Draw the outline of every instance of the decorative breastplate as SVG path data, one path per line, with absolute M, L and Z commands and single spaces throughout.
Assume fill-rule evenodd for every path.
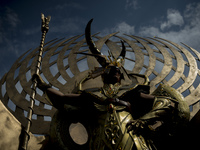
M 115 83 L 117 84 L 112 85 L 114 84 L 104 84 L 103 88 L 102 89 L 105 96 L 109 98 L 114 98 L 117 94 L 119 91 L 120 86 L 121 88 L 121 84 L 119 83 Z
M 119 143 L 121 140 L 123 132 L 121 127 L 121 123 L 120 122 L 119 117 L 116 112 L 116 108 L 113 104 L 109 104 L 108 108 L 108 112 L 106 117 L 104 129 L 104 137 L 103 139 L 106 144 L 109 148 L 116 149 L 117 147 L 115 146 L 119 145 Z
M 101 133 L 97 133 L 98 137 L 96 136 L 94 137 L 95 139 L 93 143 L 94 145 L 98 145 L 99 146 L 95 146 L 93 149 L 103 150 L 107 149 L 116 150 L 130 150 L 135 142 L 133 140 L 129 133 L 127 133 L 126 126 L 127 122 L 131 120 L 132 118 L 131 114 L 129 112 L 125 111 L 126 106 L 117 106 L 111 103 L 107 105 L 103 105 L 95 104 L 95 106 L 102 114 L 99 118 L 99 126 L 97 130 L 96 131 Z

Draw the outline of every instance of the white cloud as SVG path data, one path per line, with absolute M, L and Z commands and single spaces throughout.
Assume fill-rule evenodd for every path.
M 200 50 L 199 40 L 200 38 L 200 3 L 194 3 L 196 4 L 191 4 L 187 5 L 183 15 L 182 15 L 176 10 L 168 10 L 167 16 L 168 20 L 166 22 L 166 27 L 163 22 L 162 24 L 161 22 L 160 27 L 162 28 L 158 28 L 154 26 L 144 26 L 139 29 L 138 34 L 141 36 L 153 37 L 154 36 L 161 37 L 165 39 L 167 39 L 176 43 L 180 44 L 180 42 L 186 43 L 188 45 L 198 50 Z M 178 30 L 171 30 L 166 32 L 162 29 L 168 28 L 174 26 L 172 25 L 177 25 L 182 26 L 182 28 Z M 178 21 L 177 21 L 173 19 L 178 18 Z M 184 19 L 184 23 L 183 21 Z
M 120 31 L 121 33 L 128 34 L 135 34 L 135 27 L 130 25 L 125 22 L 122 22 L 118 24 L 113 28 L 111 30 L 112 32 L 116 32 Z
M 126 34 L 131 35 L 135 34 L 135 27 L 130 25 L 125 22 L 120 22 L 122 23 L 119 23 L 115 26 L 112 28 L 106 28 L 101 31 L 99 35 L 102 36 L 104 36 L 115 32 L 119 32 L 118 35 Z
M 165 28 L 169 28 L 174 25 L 181 26 L 184 24 L 184 21 L 182 16 L 178 10 L 170 9 L 168 9 L 167 14 L 167 21 L 164 22 L 160 24 L 162 25 L 160 26 L 163 31 Z
M 187 4 L 186 9 L 184 13 L 184 18 L 187 19 L 187 23 L 192 27 L 197 26 L 197 24 L 200 24 L 200 3 L 193 3 L 188 5 Z
M 115 32 L 120 31 L 120 34 L 127 34 L 132 35 L 134 34 L 143 37 L 154 37 L 154 36 L 163 38 L 179 44 L 182 42 L 198 50 L 200 50 L 199 40 L 200 38 L 200 3 L 194 3 L 186 6 L 186 8 L 183 14 L 181 14 L 178 10 L 172 9 L 168 9 L 166 17 L 168 19 L 164 22 L 157 20 L 157 22 L 158 26 L 143 26 L 141 27 L 137 30 L 135 30 L 135 26 L 133 26 L 125 22 L 118 23 L 116 26 L 110 29 L 106 28 L 102 33 L 106 35 L 107 34 Z M 181 26 L 181 28 L 174 30 L 173 26 Z M 169 30 L 164 30 L 164 29 L 168 29 Z
M 179 15 L 177 15 L 171 16 L 171 21 L 167 27 L 174 25 L 180 25 L 183 27 L 179 30 L 173 31 L 175 30 L 173 30 L 166 32 L 165 31 L 154 26 L 144 26 L 139 29 L 138 34 L 141 36 L 153 37 L 154 36 L 160 37 L 174 42 L 180 44 L 180 42 L 186 43 L 188 45 L 198 50 L 200 50 L 199 40 L 200 38 L 200 3 L 194 3 L 192 4 L 187 5 L 183 15 L 182 17 L 180 13 L 174 13 Z M 180 19 L 179 22 L 173 22 L 173 19 L 177 17 L 174 16 L 179 16 L 178 18 Z M 174 12 L 178 12 L 179 11 L 173 10 Z M 184 24 L 182 21 L 180 20 L 184 20 Z M 160 24 L 162 25 L 166 22 L 162 23 Z M 168 19 L 169 23 L 170 21 L 169 22 L 170 19 Z M 168 12 L 170 12 L 169 9 Z
M 139 8 L 138 1 L 139 0 L 126 0 L 125 10 L 126 9 L 131 8 L 135 9 L 135 10 Z

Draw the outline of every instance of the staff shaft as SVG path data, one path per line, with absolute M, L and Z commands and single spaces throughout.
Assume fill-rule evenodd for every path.
M 34 107 L 36 93 L 37 81 L 38 80 L 34 79 L 32 85 L 32 89 L 30 97 L 30 103 L 29 110 L 26 120 L 27 118 L 27 122 L 26 125 L 24 129 L 23 138 L 20 145 L 19 150 L 27 150 L 28 144 L 29 138 L 30 140 L 30 134 L 29 136 L 30 129 L 32 122 L 33 109 Z M 50 20 L 50 15 L 49 18 L 44 18 L 44 16 L 42 13 L 42 35 L 38 55 L 36 67 L 35 74 L 40 74 L 40 69 L 42 61 L 42 57 L 44 49 L 44 44 L 45 38 L 49 28 L 48 29 L 48 24 Z

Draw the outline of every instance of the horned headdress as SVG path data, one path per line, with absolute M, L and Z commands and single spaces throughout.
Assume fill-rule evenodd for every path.
M 93 56 L 97 59 L 98 62 L 102 67 L 95 68 L 95 72 L 94 70 L 92 74 L 94 78 L 95 77 L 108 71 L 108 70 L 111 66 L 120 68 L 121 69 L 122 67 L 124 71 L 125 69 L 123 67 L 124 60 L 126 52 L 126 49 L 123 41 L 121 41 L 122 45 L 122 50 L 120 54 L 117 58 L 114 57 L 111 51 L 109 51 L 109 55 L 108 58 L 100 52 L 100 51 L 96 46 L 93 40 L 92 41 L 91 32 L 91 24 L 93 20 L 92 18 L 88 23 L 85 29 L 85 38 L 89 48 L 91 52 L 91 54 L 87 53 L 78 52 L 75 54 L 82 54 L 86 55 Z
M 145 75 L 135 74 L 134 73 L 128 74 L 126 70 L 123 65 L 124 63 L 126 53 L 126 49 L 125 45 L 123 41 L 121 41 L 121 45 L 122 49 L 120 54 L 116 59 L 110 50 L 107 52 L 109 52 L 109 56 L 108 57 L 104 55 L 100 51 L 96 46 L 93 40 L 92 41 L 91 30 L 91 24 L 93 20 L 92 18 L 88 23 L 85 29 L 85 37 L 86 41 L 91 53 L 76 52 L 76 54 L 82 54 L 95 57 L 98 62 L 102 67 L 97 67 L 90 73 L 89 77 L 84 78 L 80 83 L 79 88 L 80 89 L 82 89 L 82 83 L 91 78 L 95 78 L 101 75 L 104 81 L 104 76 L 110 72 L 111 68 L 119 68 L 119 69 L 121 73 L 121 79 L 125 79 L 125 76 L 129 77 L 126 79 L 130 80 L 128 79 L 132 80 L 132 76 L 136 76 L 135 75 L 140 77 L 145 78 L 145 84 L 147 84 L 149 80 L 148 79 Z
M 85 30 L 85 35 L 86 41 L 88 45 L 90 50 L 100 64 L 101 66 L 105 68 L 106 67 L 111 64 L 115 66 L 121 67 L 121 65 L 124 60 L 126 52 L 126 49 L 123 41 L 121 41 L 122 45 L 122 49 L 121 53 L 116 60 L 116 58 L 114 58 L 114 57 L 111 53 L 110 51 L 110 57 L 111 55 L 114 60 L 112 61 L 111 59 L 107 60 L 105 55 L 102 54 L 95 45 L 91 37 L 91 24 L 93 20 L 92 18 L 88 23 Z

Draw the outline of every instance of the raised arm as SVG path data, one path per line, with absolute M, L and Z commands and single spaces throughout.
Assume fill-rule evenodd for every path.
M 34 74 L 32 78 L 37 80 L 37 87 L 41 90 L 46 94 L 47 98 L 52 105 L 58 109 L 60 109 L 64 108 L 65 103 L 66 104 L 76 106 L 81 106 L 85 104 L 83 104 L 84 100 L 84 95 L 78 94 L 64 94 L 61 92 L 55 89 L 51 88 L 51 86 L 44 82 L 44 80 L 38 75 Z

